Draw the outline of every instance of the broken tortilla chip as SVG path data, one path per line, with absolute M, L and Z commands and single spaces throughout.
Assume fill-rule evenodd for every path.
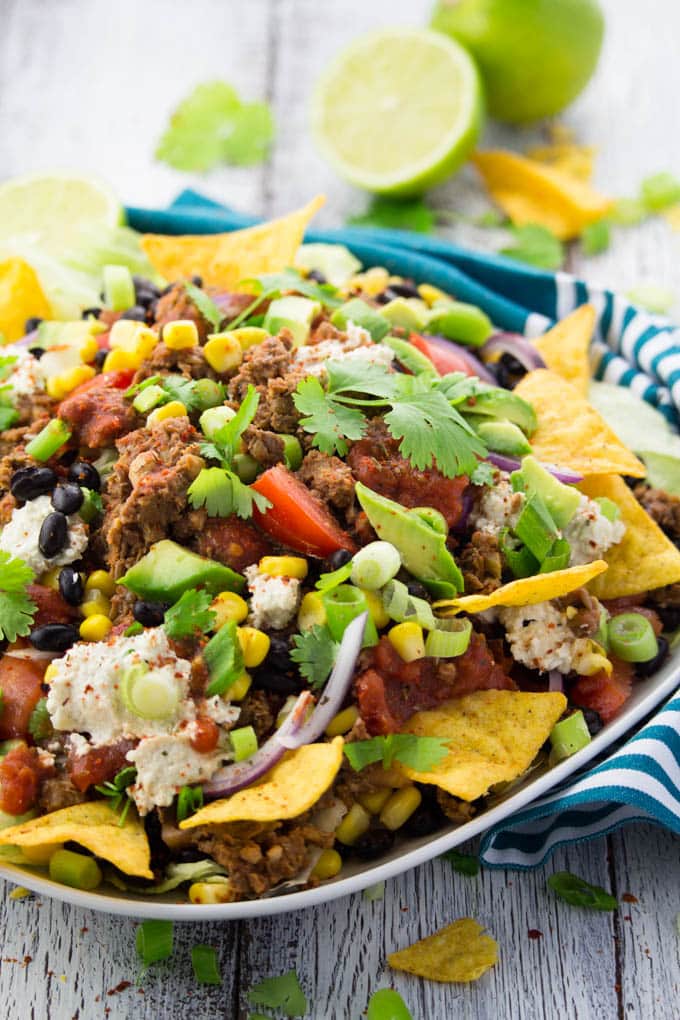
M 317 196 L 304 207 L 284 217 L 241 230 L 221 234 L 172 236 L 149 234 L 142 236 L 141 246 L 156 270 L 169 281 L 187 279 L 196 274 L 202 277 L 204 284 L 234 290 L 245 280 L 267 273 L 282 271 L 293 264 L 308 223 L 325 200 L 323 196 Z
M 472 159 L 493 199 L 507 214 L 514 225 L 540 224 L 551 230 L 563 241 L 578 237 L 585 227 L 605 216 L 611 209 L 613 202 L 599 194 L 588 183 L 558 169 L 509 151 L 498 150 L 474 153 Z
M 592 499 L 606 497 L 618 505 L 626 530 L 622 540 L 602 555 L 609 565 L 606 573 L 590 582 L 587 587 L 599 599 L 617 598 L 644 592 L 680 581 L 680 552 L 661 530 L 639 503 L 623 479 L 615 475 L 588 477 L 577 487 Z
M 439 615 L 450 616 L 462 611 L 469 613 L 475 613 L 484 611 L 495 606 L 521 606 L 532 605 L 563 596 L 583 586 L 607 569 L 607 564 L 602 558 L 587 564 L 579 565 L 515 580 L 504 585 L 487 595 L 477 594 L 442 600 L 434 603 L 433 607 Z
M 530 438 L 533 453 L 539 460 L 559 467 L 568 468 L 585 476 L 597 474 L 619 474 L 643 478 L 646 473 L 644 465 L 619 439 L 602 417 L 576 388 L 554 372 L 546 369 L 540 369 L 527 373 L 513 391 L 532 405 L 538 420 L 538 428 Z
M 434 981 L 445 982 L 470 982 L 476 980 L 498 961 L 498 944 L 491 936 L 483 934 L 484 928 L 472 918 L 461 918 L 432 935 L 420 940 L 407 948 L 388 955 L 388 963 L 390 967 Z
M 21 258 L 13 257 L 0 262 L 0 333 L 7 341 L 12 342 L 24 336 L 26 320 L 33 317 L 50 318 L 52 313 L 37 276 L 32 267 Z
M 473 693 L 445 703 L 437 709 L 417 712 L 403 727 L 403 731 L 419 736 L 436 737 L 447 741 L 450 749 L 446 757 L 429 771 L 421 772 L 401 764 L 394 766 L 416 782 L 436 785 L 453 796 L 469 802 L 483 796 L 495 784 L 512 780 L 521 775 L 529 766 L 567 706 L 567 698 L 560 692 L 535 693 L 503 690 L 486 690 Z
M 150 866 L 150 849 L 148 839 L 143 825 L 133 810 L 128 811 L 124 825 L 119 825 L 120 818 L 105 801 L 94 801 L 74 805 L 39 817 L 18 825 L 0 830 L 0 846 L 35 848 L 50 846 L 72 841 L 89 850 L 98 857 L 109 862 L 128 875 L 149 878 L 154 878 Z
M 306 745 L 287 753 L 282 760 L 269 771 L 260 783 L 240 791 L 227 798 L 213 801 L 179 824 L 184 829 L 207 824 L 219 824 L 236 821 L 270 822 L 297 817 L 312 807 L 331 785 L 343 761 L 343 737 L 336 737 L 332 742 Z
M 581 306 L 556 324 L 553 328 L 532 342 L 545 361 L 547 368 L 574 386 L 582 396 L 587 397 L 591 377 L 589 363 L 589 348 L 596 321 L 596 312 L 594 306 L 586 304 Z

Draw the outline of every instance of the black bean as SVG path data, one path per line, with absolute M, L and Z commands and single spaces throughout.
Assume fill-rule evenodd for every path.
M 399 831 L 413 837 L 419 837 L 428 835 L 440 828 L 442 824 L 442 816 L 440 811 L 425 803 L 421 803 L 404 824 Z
M 191 277 L 191 283 L 198 288 L 202 288 L 203 284 L 203 278 L 199 275 L 196 274 Z
M 331 571 L 338 569 L 348 563 L 352 558 L 352 554 L 344 549 L 337 549 L 328 559 L 329 567 Z
M 26 335 L 36 330 L 43 321 L 41 317 L 34 316 L 27 319 L 25 322 L 24 329 Z
M 45 349 L 41 347 L 30 347 L 29 352 L 32 356 L 38 360 L 44 355 Z
M 94 361 L 95 366 L 101 370 L 102 369 L 107 356 L 109 352 L 109 350 L 101 348 L 103 349 L 98 350 L 95 356 Z
M 68 475 L 69 480 L 83 486 L 96 491 L 100 491 L 101 487 L 101 480 L 97 469 L 91 464 L 85 461 L 77 461 L 69 468 Z
M 155 297 L 159 297 L 161 292 L 160 288 L 149 279 L 134 273 L 132 278 L 136 293 L 140 291 L 145 291 L 151 294 Z
M 37 650 L 45 651 L 63 652 L 70 648 L 78 639 L 78 630 L 73 626 L 65 624 L 47 624 L 33 630 L 29 636 L 29 641 Z
M 139 600 L 134 603 L 133 610 L 134 619 L 143 626 L 148 627 L 156 627 L 161 625 L 164 621 L 165 607 L 164 603 L 149 601 Z
M 138 305 L 135 305 L 124 311 L 121 315 L 121 319 L 145 322 L 147 315 L 146 309 Z
M 254 670 L 252 674 L 255 687 L 274 693 L 286 695 L 296 693 L 301 689 L 302 683 L 298 670 L 290 658 L 288 641 L 284 638 L 272 635 L 269 653 L 262 666 Z
M 638 677 L 648 677 L 657 671 L 663 664 L 669 653 L 669 644 L 666 638 L 661 634 L 657 639 L 657 652 L 655 656 L 645 662 L 635 663 L 635 672 Z
M 59 575 L 58 581 L 60 594 L 67 603 L 74 606 L 78 606 L 83 601 L 84 591 L 84 586 L 82 578 L 79 572 L 73 567 L 69 565 L 62 568 Z
M 603 727 L 603 721 L 598 712 L 592 709 L 582 708 L 581 710 L 589 732 L 591 736 L 596 735 Z
M 405 281 L 403 282 L 390 284 L 380 296 L 383 300 L 380 303 L 386 303 L 397 298 L 421 298 L 416 286 L 410 282 Z
M 66 517 L 63 513 L 56 511 L 47 515 L 40 528 L 38 545 L 41 553 L 48 559 L 55 557 L 63 548 L 66 543 L 68 535 L 68 522 Z
M 363 860 L 370 860 L 382 855 L 391 849 L 395 840 L 395 833 L 383 826 L 377 826 L 370 829 L 365 833 L 354 843 L 352 848 L 356 856 Z
M 323 273 L 316 269 L 312 269 L 307 273 L 307 278 L 313 280 L 319 284 L 323 284 L 327 283 L 327 279 Z
M 70 515 L 76 513 L 82 505 L 84 500 L 84 495 L 80 487 L 75 483 L 63 483 L 56 486 L 53 491 L 51 501 L 54 509 L 66 515 Z
M 662 621 L 664 631 L 674 632 L 680 625 L 680 605 L 678 606 L 668 606 L 664 607 L 658 606 L 653 607 Z
M 495 366 L 495 372 L 498 383 L 502 388 L 513 389 L 517 384 L 526 374 L 526 369 L 518 359 L 508 352 L 503 352 Z
M 22 501 L 30 501 L 52 490 L 57 481 L 57 476 L 51 468 L 45 467 L 27 467 L 16 470 L 10 480 L 10 490 L 15 499 Z
M 101 312 L 103 308 L 96 306 L 92 306 L 94 307 L 89 307 L 83 310 L 81 314 L 81 319 L 87 320 L 90 316 L 98 319 Z
M 415 580 L 409 580 L 407 583 L 407 589 L 410 596 L 427 600 L 429 594 L 423 584 Z

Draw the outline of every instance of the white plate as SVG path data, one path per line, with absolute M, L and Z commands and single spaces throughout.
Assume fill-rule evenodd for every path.
M 619 715 L 598 734 L 587 747 L 544 774 L 531 776 L 502 801 L 463 825 L 446 827 L 436 836 L 401 841 L 378 863 L 353 862 L 345 868 L 342 876 L 311 890 L 292 892 L 258 900 L 212 905 L 195 905 L 179 901 L 183 890 L 161 897 L 136 896 L 112 890 L 84 892 L 53 882 L 33 869 L 8 864 L 0 866 L 0 876 L 44 895 L 82 907 L 115 914 L 176 921 L 233 920 L 286 912 L 324 903 L 359 891 L 373 884 L 392 877 L 429 860 L 496 825 L 581 769 L 593 758 L 599 756 L 637 723 L 642 720 L 680 685 L 680 651 L 654 677 L 635 683 L 634 692 Z

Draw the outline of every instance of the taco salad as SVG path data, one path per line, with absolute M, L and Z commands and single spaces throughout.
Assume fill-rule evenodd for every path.
M 53 880 L 88 890 L 105 881 L 143 895 L 173 891 L 195 903 L 231 902 L 319 884 L 341 874 L 345 861 L 378 859 L 403 837 L 426 837 L 451 824 L 463 824 L 532 768 L 549 767 L 581 749 L 618 713 L 639 681 L 661 667 L 680 619 L 680 499 L 645 483 L 645 466 L 588 402 L 588 351 L 595 311 L 586 305 L 536 341 L 501 333 L 482 311 L 424 282 L 396 277 L 380 266 L 364 267 L 342 246 L 299 244 L 314 204 L 287 218 L 228 235 L 141 238 L 149 272 L 142 277 L 117 264 L 104 268 L 102 302 L 72 322 L 40 316 L 21 326 L 0 353 L 0 691 L 0 860 L 48 870 Z

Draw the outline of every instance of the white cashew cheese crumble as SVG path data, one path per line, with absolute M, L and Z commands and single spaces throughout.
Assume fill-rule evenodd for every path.
M 506 636 L 514 659 L 532 669 L 544 672 L 554 670 L 566 674 L 576 667 L 574 661 L 590 652 L 590 639 L 576 635 L 569 626 L 566 612 L 560 609 L 551 601 L 531 605 L 499 609 L 498 618 L 506 630 Z
M 252 565 L 244 571 L 250 593 L 250 612 L 248 621 L 254 628 L 279 630 L 285 628 L 296 614 L 300 598 L 300 580 L 288 577 L 276 577 L 260 572 L 257 565 Z
M 352 322 L 348 321 L 344 338 L 323 340 L 315 344 L 307 344 L 296 349 L 294 356 L 295 366 L 304 368 L 308 375 L 322 375 L 325 371 L 325 363 L 329 360 L 359 360 L 370 363 L 376 363 L 389 368 L 394 359 L 394 353 L 390 347 L 384 344 L 373 342 L 368 331 Z
M 232 756 L 228 740 L 228 730 L 238 719 L 241 710 L 217 697 L 206 699 L 202 714 L 213 718 L 221 728 L 216 751 L 202 753 L 194 750 L 190 743 L 196 729 L 197 707 L 189 692 L 191 664 L 174 653 L 162 628 L 151 628 L 133 637 L 118 636 L 108 641 L 76 644 L 60 659 L 55 660 L 47 700 L 47 708 L 55 730 L 73 731 L 69 737 L 71 754 L 84 754 L 93 747 L 113 744 L 125 738 L 139 738 L 139 744 L 127 753 L 127 760 L 137 768 L 136 782 L 128 789 L 142 815 L 154 806 L 168 806 L 183 785 L 206 780 Z M 142 719 L 127 708 L 120 694 L 121 679 L 128 668 L 143 663 L 177 690 L 177 708 L 171 717 L 161 720 Z
M 88 540 L 88 528 L 77 513 L 67 516 L 68 528 L 66 543 L 55 557 L 45 558 L 39 548 L 39 533 L 45 518 L 54 511 L 49 495 L 42 495 L 28 502 L 22 507 L 13 509 L 10 519 L 0 533 L 0 548 L 23 560 L 39 576 L 54 567 L 69 564 L 79 559 L 87 548 Z
M 27 348 L 14 345 L 10 345 L 2 348 L 2 357 L 12 357 L 16 359 L 7 376 L 3 381 L 3 385 L 10 385 L 14 396 L 30 395 L 45 388 L 44 373 L 39 361 Z

